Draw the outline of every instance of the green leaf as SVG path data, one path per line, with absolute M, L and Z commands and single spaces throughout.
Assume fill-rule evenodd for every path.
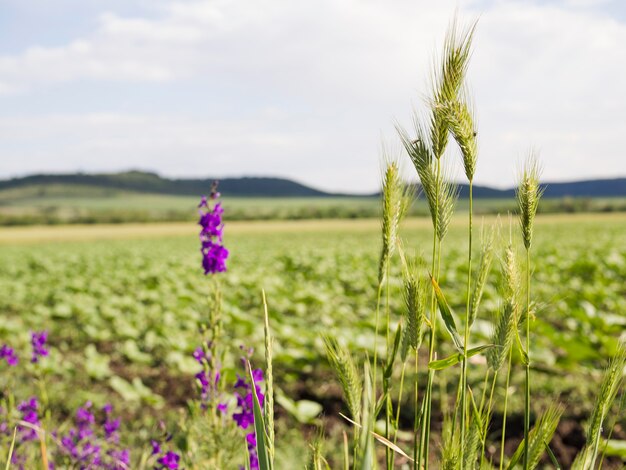
M 265 426 L 260 404 L 256 391 L 256 388 L 250 363 L 248 361 L 248 373 L 252 386 L 254 424 L 257 443 L 257 451 L 260 470 L 271 470 L 272 466 L 270 460 L 266 441 Z
M 528 355 L 523 346 L 521 340 L 519 333 L 519 332 L 516 328 L 516 343 L 521 356 L 523 365 L 528 365 L 529 363 L 529 359 Z
M 562 468 L 558 462 L 558 461 L 555 455 L 550 447 L 548 443 L 544 442 L 545 449 L 547 454 L 555 468 L 555 469 L 560 470 Z
M 459 363 L 463 360 L 463 354 L 459 352 L 452 355 L 448 357 L 443 359 L 430 362 L 428 367 L 432 370 L 441 370 L 450 367 Z M 469 358 L 481 353 L 496 346 L 490 343 L 489 345 L 483 345 L 467 350 L 467 357 Z
M 463 352 L 463 343 L 458 333 L 452 311 L 439 285 L 431 274 L 431 280 L 435 293 L 441 314 L 446 328 L 451 336 L 456 348 L 459 352 Z
M 394 340 L 393 348 L 392 352 L 389 356 L 386 367 L 384 373 L 384 378 L 389 379 L 393 372 L 393 366 L 397 353 L 402 335 L 402 331 L 401 324 L 398 324 Z
M 612 456 L 619 457 L 624 460 L 626 460 L 626 441 L 622 440 L 609 439 L 604 441 L 602 445 L 604 448 L 604 453 L 608 456 Z

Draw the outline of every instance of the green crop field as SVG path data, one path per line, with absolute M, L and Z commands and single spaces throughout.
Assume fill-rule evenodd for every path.
M 48 330 L 51 352 L 38 371 L 51 408 L 61 418 L 89 399 L 99 406 L 111 400 L 126 419 L 122 440 L 133 446 L 156 431 L 154 415 L 174 423 L 187 402 L 197 394 L 193 376 L 199 368 L 190 355 L 201 342 L 200 326 L 207 322 L 210 279 L 202 274 L 195 225 L 185 224 L 5 228 L 0 231 L 0 332 L 19 351 L 28 349 L 29 331 Z M 374 221 L 227 222 L 224 243 L 232 251 L 227 274 L 221 277 L 224 307 L 224 344 L 228 344 L 229 358 L 237 358 L 239 345 L 254 347 L 253 364 L 262 365 L 263 338 L 261 288 L 267 293 L 272 329 L 275 335 L 274 374 L 281 398 L 277 413 L 283 445 L 277 449 L 282 459 L 306 450 L 297 434 L 312 432 L 309 423 L 326 423 L 329 439 L 340 438 L 342 399 L 326 362 L 322 334 L 332 334 L 355 351 L 373 352 L 377 273 L 380 246 L 379 223 Z M 538 217 L 533 281 L 537 300 L 532 347 L 536 411 L 555 398 L 568 404 L 560 431 L 563 443 L 557 450 L 562 458 L 590 412 L 601 369 L 626 330 L 626 221 L 623 215 L 572 215 Z M 440 282 L 454 308 L 463 309 L 466 268 L 463 217 L 454 219 L 446 244 L 444 270 Z M 495 286 L 499 276 L 497 255 L 486 288 L 473 342 L 479 343 L 491 335 L 491 318 L 499 308 Z M 409 219 L 402 230 L 405 251 L 421 254 L 428 263 L 431 232 L 429 219 Z M 14 372 L 2 378 L 20 400 L 34 393 L 31 375 Z M 397 262 L 392 270 L 390 300 L 393 323 L 398 320 L 403 308 Z M 509 219 L 484 218 L 483 225 L 499 224 L 498 256 L 509 237 Z M 522 409 L 519 385 L 512 386 L 513 421 Z M 445 388 L 456 372 L 438 375 L 439 386 Z M 622 438 L 626 419 L 622 417 L 614 436 Z M 470 380 L 480 389 L 480 378 L 470 375 Z
M 166 222 L 195 220 L 197 197 L 141 193 L 114 189 L 85 186 L 57 185 L 43 185 L 0 190 L 0 225 L 81 224 Z M 371 218 L 380 217 L 380 201 L 378 197 L 230 197 L 226 194 L 223 203 L 231 220 L 290 220 L 313 219 Z M 602 212 L 620 212 L 626 210 L 626 198 L 561 198 L 545 200 L 540 210 L 546 213 Z M 511 199 L 479 199 L 474 202 L 474 210 L 479 214 L 507 213 L 516 209 L 515 201 Z M 428 217 L 427 202 L 420 197 L 411 207 L 411 215 Z M 460 199 L 456 211 L 468 211 L 468 200 Z

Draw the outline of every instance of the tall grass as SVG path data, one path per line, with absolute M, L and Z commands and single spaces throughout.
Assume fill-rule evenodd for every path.
M 330 335 L 324 338 L 329 363 L 334 370 L 341 386 L 349 415 L 344 417 L 353 427 L 353 439 L 344 434 L 343 469 L 373 469 L 384 463 L 385 468 L 393 469 L 400 458 L 414 469 L 427 469 L 434 461 L 439 468 L 451 469 L 536 468 L 544 458 L 561 467 L 549 446 L 565 408 L 556 402 L 541 413 L 531 429 L 531 324 L 534 317 L 531 292 L 532 248 L 534 223 L 542 193 L 539 167 L 535 154 L 530 154 L 521 171 L 517 193 L 520 241 L 525 254 L 525 264 L 519 265 L 516 240 L 511 230 L 500 260 L 501 279 L 497 287 L 500 298 L 497 315 L 490 319 L 483 310 L 481 300 L 489 281 L 494 250 L 498 243 L 495 228 L 483 230 L 478 263 L 474 267 L 473 200 L 472 190 L 478 157 L 477 131 L 471 100 L 465 82 L 475 24 L 462 29 L 454 20 L 446 37 L 441 63 L 434 70 L 427 118 L 414 117 L 413 137 L 398 125 L 398 134 L 419 178 L 422 192 L 430 210 L 433 233 L 430 266 L 420 257 L 407 255 L 410 240 L 401 240 L 399 228 L 412 197 L 402 180 L 397 162 L 387 162 L 382 179 L 382 247 L 378 269 L 375 311 L 375 333 L 373 362 L 356 351 L 350 351 Z M 467 230 L 467 274 L 464 293 L 464 314 L 457 315 L 448 301 L 447 287 L 440 276 L 444 255 L 444 242 L 458 193 L 447 177 L 449 135 L 457 145 L 470 190 Z M 620 345 L 606 372 L 595 409 L 589 421 L 586 445 L 574 464 L 577 469 L 595 469 L 602 442 L 602 427 L 621 386 L 626 357 L 625 345 Z M 507 456 L 505 450 L 510 387 L 519 360 L 524 370 L 524 438 L 513 455 Z M 411 449 L 398 440 L 405 377 L 413 361 L 410 403 L 413 420 Z M 257 428 L 264 438 L 258 439 L 259 455 L 267 456 L 267 468 L 271 468 L 273 456 L 273 415 L 266 405 L 265 416 L 254 416 L 263 423 Z M 405 311 L 394 318 L 389 306 L 390 286 L 395 262 L 400 268 Z M 436 372 L 447 368 L 458 381 L 453 394 L 441 383 L 440 410 L 433 410 Z M 500 437 L 497 441 L 489 436 L 494 420 L 494 398 L 499 387 L 504 398 Z M 476 345 L 471 333 L 478 320 L 492 322 L 492 333 L 488 343 Z M 431 445 L 434 411 L 442 417 L 439 453 Z M 265 318 L 267 374 L 271 379 L 271 344 L 267 312 Z M 385 352 L 379 352 L 378 341 L 381 334 L 381 310 L 383 292 L 386 296 L 384 324 Z M 427 361 L 426 387 L 420 395 L 420 358 Z M 315 444 L 314 469 L 328 465 L 321 454 L 322 446 Z M 489 460 L 485 451 L 488 442 L 496 449 L 497 461 Z M 424 336 L 428 338 L 428 352 L 419 353 Z M 485 378 L 476 385 L 469 380 L 482 372 Z M 438 325 L 443 327 L 450 341 L 442 340 Z M 384 417 L 384 432 L 377 428 L 378 417 Z M 486 356 L 473 365 L 471 361 L 481 355 Z M 454 401 L 454 407 L 450 411 L 446 403 Z

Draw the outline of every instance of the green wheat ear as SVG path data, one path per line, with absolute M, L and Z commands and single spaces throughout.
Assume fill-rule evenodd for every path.
M 438 171 L 439 162 L 434 161 L 431 143 L 423 126 L 415 119 L 415 128 L 416 138 L 412 140 L 404 129 L 397 124 L 396 128 L 400 138 L 417 172 L 421 185 L 421 189 L 427 200 L 433 225 L 437 230 L 437 238 L 442 241 L 448 230 L 458 196 L 458 187 L 450 182 L 446 172 Z
M 401 350 L 401 358 L 404 363 L 406 359 L 410 348 L 417 350 L 421 345 L 425 327 L 425 316 L 427 297 L 427 285 L 420 275 L 422 268 L 421 261 L 415 257 L 406 261 L 403 272 L 403 276 L 404 288 L 403 293 L 405 304 L 406 326 L 404 333 Z
M 270 328 L 269 321 L 269 314 L 265 290 L 262 290 L 262 297 L 264 309 L 264 339 L 266 367 L 266 382 L 265 391 L 264 414 L 266 422 L 266 426 L 268 441 L 268 451 L 271 461 L 274 461 L 275 451 L 275 435 L 274 412 L 273 366 L 273 339 Z
M 585 470 L 594 468 L 597 459 L 603 424 L 616 397 L 622 383 L 624 370 L 626 366 L 626 343 L 621 343 L 615 356 L 611 361 L 604 375 L 596 403 L 588 424 L 587 435 L 587 442 L 583 450 L 577 457 L 572 468 L 576 470 Z
M 471 326 L 474 322 L 477 316 L 479 307 L 490 270 L 493 256 L 493 247 L 495 236 L 495 228 L 491 227 L 486 234 L 483 233 L 481 244 L 481 253 L 478 271 L 474 285 L 470 302 L 470 314 L 469 321 Z
M 355 422 L 360 422 L 361 418 L 361 406 L 363 381 L 360 375 L 355 362 L 350 353 L 346 348 L 341 347 L 335 339 L 328 337 L 324 337 L 324 341 L 327 355 L 330 364 L 337 375 L 343 390 L 345 399 L 352 418 Z
M 459 99 L 461 100 L 448 102 L 436 105 L 441 113 L 461 151 L 465 173 L 468 181 L 473 182 L 476 166 L 478 149 L 477 140 L 477 134 L 474 115 L 470 103 L 465 99 Z
M 471 53 L 471 45 L 476 23 L 472 23 L 469 27 L 459 27 L 455 17 L 449 28 L 444 42 L 443 61 L 434 68 L 431 82 L 432 110 L 430 124 L 430 135 L 434 154 L 437 159 L 441 158 L 447 145 L 449 126 L 440 105 L 457 101 L 466 73 Z
M 401 178 L 399 166 L 397 162 L 393 161 L 386 165 L 383 176 L 382 204 L 383 208 L 382 221 L 382 238 L 383 244 L 379 266 L 379 282 L 381 282 L 385 276 L 389 261 L 395 250 L 398 237 L 398 230 L 401 221 L 408 210 L 413 197 L 413 188 L 405 184 Z
M 520 224 L 524 245 L 526 249 L 530 249 L 532 242 L 534 221 L 540 199 L 544 190 L 540 185 L 540 178 L 541 170 L 535 153 L 531 152 L 523 168 L 516 193 L 519 209 Z
M 511 244 L 506 249 L 501 268 L 503 281 L 501 289 L 504 299 L 500 314 L 491 341 L 496 347 L 489 350 L 487 354 L 488 365 L 496 372 L 502 367 L 507 356 L 514 341 L 519 321 L 520 301 L 520 287 L 519 270 L 514 250 Z

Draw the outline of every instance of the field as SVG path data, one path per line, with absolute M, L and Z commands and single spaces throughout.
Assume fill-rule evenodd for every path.
M 192 221 L 196 215 L 192 209 L 197 203 L 197 197 L 154 194 L 86 186 L 46 185 L 0 190 L 0 225 L 15 225 L 125 223 Z M 380 201 L 378 197 L 280 197 L 272 198 L 226 197 L 223 202 L 231 220 L 278 220 L 371 218 L 380 216 Z M 612 198 L 566 198 L 546 199 L 539 210 L 545 213 L 610 212 L 626 212 L 626 198 Z M 477 199 L 474 203 L 474 210 L 479 214 L 489 214 L 506 213 L 515 209 L 515 201 L 511 199 Z M 424 199 L 420 197 L 412 207 L 412 216 L 428 216 L 428 208 Z M 458 204 L 457 211 L 468 211 L 467 199 L 461 199 Z
M 207 321 L 209 281 L 202 273 L 194 223 L 124 226 L 20 227 L 0 229 L 0 334 L 19 350 L 28 349 L 29 330 L 48 330 L 52 350 L 42 367 L 51 408 L 62 418 L 88 399 L 99 405 L 112 400 L 125 419 L 128 441 L 134 448 L 155 432 L 154 415 L 174 423 L 187 402 L 196 395 L 193 376 L 198 369 L 190 354 L 201 343 L 200 326 Z M 221 278 L 224 306 L 224 340 L 235 360 L 242 344 L 256 348 L 253 363 L 262 364 L 263 338 L 261 288 L 267 293 L 272 328 L 275 335 L 274 374 L 280 396 L 278 437 L 280 458 L 307 451 L 298 434 L 316 434 L 309 424 L 324 423 L 330 440 L 340 437 L 342 398 L 326 361 L 321 335 L 330 333 L 353 350 L 373 352 L 374 318 L 380 237 L 378 220 L 360 220 L 257 222 L 227 222 L 224 242 L 231 252 L 228 273 Z M 580 439 L 584 422 L 592 409 L 600 372 L 626 329 L 626 216 L 617 214 L 540 216 L 537 221 L 533 279 L 538 306 L 533 324 L 533 407 L 536 411 L 555 399 L 568 404 L 559 432 L 558 457 L 567 461 Z M 445 269 L 440 280 L 452 306 L 462 310 L 466 269 L 463 216 L 454 219 L 444 250 Z M 482 342 L 492 334 L 489 319 L 497 310 L 498 255 L 509 236 L 509 220 L 486 217 L 482 224 L 500 224 L 496 261 L 489 279 L 473 342 Z M 405 222 L 402 234 L 407 251 L 416 251 L 428 261 L 431 235 L 429 218 L 413 218 Z M 394 322 L 403 310 L 397 265 L 392 272 L 390 302 Z M 33 382 L 17 372 L 8 379 L 15 396 L 24 399 L 33 393 Z M 521 382 L 514 373 L 511 423 L 521 418 Z M 623 438 L 626 420 L 622 414 L 614 435 Z M 448 383 L 450 373 L 439 376 L 439 388 L 446 389 Z M 511 431 L 512 444 L 520 437 L 520 429 Z M 480 389 L 478 377 L 469 378 Z

